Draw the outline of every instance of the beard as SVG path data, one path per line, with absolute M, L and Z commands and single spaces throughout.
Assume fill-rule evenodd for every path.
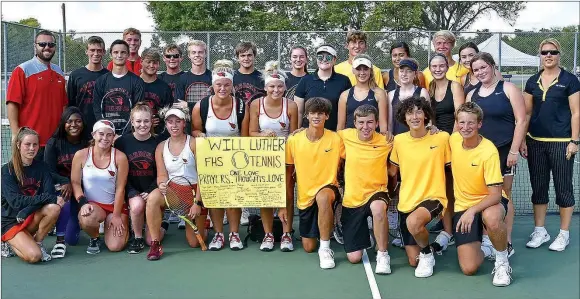
M 38 50 L 40 51 L 37 51 L 36 56 L 40 59 L 46 62 L 50 62 L 53 57 L 55 54 L 55 52 L 52 52 L 47 58 L 45 55 L 43 51 L 42 50 Z

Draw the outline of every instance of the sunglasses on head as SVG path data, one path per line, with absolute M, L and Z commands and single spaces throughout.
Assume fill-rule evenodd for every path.
M 52 42 L 37 42 L 39 43 L 35 43 L 42 48 L 49 46 L 47 47 L 51 48 L 54 48 L 56 45 L 56 43 Z
M 330 54 L 317 54 L 317 60 L 323 62 L 330 62 L 335 57 Z
M 558 50 L 543 50 L 539 53 L 541 53 L 541 55 L 545 56 L 549 54 L 553 55 L 554 56 L 560 54 L 560 51 Z
M 164 57 L 168 59 L 174 58 L 176 59 L 180 58 L 180 54 L 165 54 Z

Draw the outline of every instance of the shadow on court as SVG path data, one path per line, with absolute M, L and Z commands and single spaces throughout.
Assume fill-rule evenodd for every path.
M 164 255 L 161 260 L 152 262 L 146 260 L 146 250 L 139 255 L 130 255 L 125 252 L 111 253 L 102 246 L 102 252 L 94 257 L 86 254 L 87 237 L 83 234 L 80 245 L 68 247 L 67 256 L 63 259 L 36 265 L 27 265 L 16 257 L 2 260 L 2 298 L 72 298 L 76 299 L 103 298 L 355 298 L 372 298 L 368 281 L 362 264 L 354 265 L 348 264 L 342 245 L 332 242 L 337 268 L 330 270 L 320 270 L 318 263 L 318 254 L 304 254 L 299 241 L 295 241 L 296 250 L 291 253 L 282 253 L 277 242 L 275 251 L 269 253 L 259 252 L 259 244 L 250 242 L 248 248 L 234 253 L 228 248 L 218 252 L 202 252 L 198 249 L 187 249 L 184 232 L 172 224 L 164 243 Z M 533 230 L 532 215 L 517 216 L 514 231 L 514 245 L 516 252 L 511 261 L 514 279 L 511 286 L 504 288 L 495 287 L 491 285 L 493 262 L 486 261 L 476 276 L 468 277 L 461 274 L 457 261 L 456 250 L 453 246 L 442 256 L 437 256 L 434 276 L 426 279 L 415 278 L 403 250 L 389 247 L 393 275 L 375 277 L 382 298 L 579 298 L 579 216 L 574 214 L 571 230 L 571 242 L 564 253 L 548 251 L 548 243 L 535 250 L 525 248 L 529 233 Z M 547 220 L 547 228 L 553 240 L 559 231 L 559 217 L 551 214 Z M 371 251 L 369 256 L 374 273 L 375 253 Z M 54 244 L 54 237 L 44 241 L 48 249 Z

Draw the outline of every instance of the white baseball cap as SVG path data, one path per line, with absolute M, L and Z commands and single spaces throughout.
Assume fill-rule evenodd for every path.
M 337 57 L 337 53 L 335 49 L 331 46 L 327 45 L 323 45 L 317 49 L 316 54 L 323 52 L 329 53 L 335 57 Z
M 372 63 L 369 59 L 365 58 L 358 58 L 354 60 L 352 64 L 353 68 L 357 69 L 360 65 L 364 65 L 370 68 L 372 68 Z
M 173 115 L 181 119 L 185 120 L 186 118 L 185 114 L 182 110 L 174 108 L 170 108 L 172 109 L 167 110 L 166 114 L 165 112 L 164 120 L 166 120 L 172 115 Z

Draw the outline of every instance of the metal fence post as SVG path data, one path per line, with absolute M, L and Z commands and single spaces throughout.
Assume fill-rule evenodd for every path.
M 573 72 L 577 71 L 575 70 L 578 66 L 577 62 L 578 50 L 578 42 L 579 32 L 577 31 L 575 32 L 574 47 L 574 59 L 573 57 L 574 64 L 574 68 Z
M 32 44 L 33 50 L 33 58 L 36 54 L 36 43 L 35 45 L 36 39 L 37 30 L 36 27 L 33 31 L 33 46 Z
M 207 45 L 206 49 L 208 49 L 208 50 L 206 50 L 206 57 L 207 63 L 206 61 L 206 66 L 208 69 L 211 64 L 210 60 L 210 56 L 211 50 L 210 51 L 209 49 L 211 49 L 210 44 L 210 34 L 208 31 L 207 36 L 207 42 L 206 40 Z
M 7 96 L 8 76 L 8 48 L 7 43 L 8 45 L 7 24 L 3 23 L 3 45 L 3 50 L 4 68 L 3 72 L 4 72 L 3 76 L 4 82 L 4 93 L 5 97 L 4 100 L 4 104 L 6 101 Z
M 277 34 L 277 59 L 280 64 L 281 58 L 281 34 L 279 31 Z
M 499 58 L 498 56 L 499 61 L 498 64 L 498 68 L 499 72 L 501 72 L 502 64 L 502 35 L 501 31 L 498 35 L 498 40 L 499 38 L 498 45 L 499 50 L 498 54 Z
M 57 46 L 58 44 L 58 64 L 61 68 L 62 70 L 62 42 L 60 29 L 57 35 L 58 37 Z

